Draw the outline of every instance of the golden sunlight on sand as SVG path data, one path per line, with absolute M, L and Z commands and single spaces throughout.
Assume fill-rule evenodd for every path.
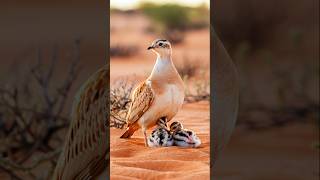
M 111 129 L 110 149 L 110 160 L 111 180 L 118 180 L 141 179 L 176 179 L 183 180 L 201 178 L 202 180 L 209 179 L 210 175 L 209 167 L 210 157 L 210 134 L 209 127 L 210 123 L 209 116 L 209 103 L 206 101 L 196 103 L 184 104 L 182 109 L 171 122 L 177 120 L 183 123 L 185 128 L 191 128 L 195 131 L 202 142 L 201 146 L 198 148 L 184 148 L 173 146 L 171 147 L 155 148 L 144 147 L 144 142 L 142 130 L 137 131 L 130 139 L 121 139 L 119 138 L 124 131 L 120 129 Z M 148 134 L 152 131 L 149 129 Z

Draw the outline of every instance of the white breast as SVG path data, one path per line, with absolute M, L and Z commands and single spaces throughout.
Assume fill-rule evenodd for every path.
M 168 118 L 170 119 L 178 112 L 182 105 L 184 100 L 184 94 L 176 85 L 172 84 L 168 84 L 167 86 L 166 84 L 166 91 L 158 98 L 159 106 L 160 107 L 163 109 L 164 116 L 169 116 Z
M 175 104 L 178 105 L 182 105 L 184 98 L 184 93 L 182 92 L 181 91 L 177 86 L 177 85 L 172 84 L 168 84 L 166 88 L 167 89 L 165 94 L 166 98 L 168 98 L 169 103 L 175 105 Z
M 165 91 L 161 94 L 156 95 L 152 105 L 143 115 L 140 119 L 139 121 L 139 125 L 147 127 L 151 124 L 153 126 L 159 118 L 163 117 L 167 117 L 167 120 L 170 121 L 177 113 L 181 107 L 183 103 L 184 99 L 184 92 L 179 89 L 178 86 L 172 84 L 169 84 L 165 85 Z

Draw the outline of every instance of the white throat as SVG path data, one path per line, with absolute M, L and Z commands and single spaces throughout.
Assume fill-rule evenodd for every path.
M 150 76 L 151 78 L 154 77 L 161 76 L 169 72 L 170 71 L 175 70 L 175 68 L 171 58 L 171 55 L 169 55 L 166 57 L 158 55 L 157 58 L 156 62 L 153 68 L 152 72 Z

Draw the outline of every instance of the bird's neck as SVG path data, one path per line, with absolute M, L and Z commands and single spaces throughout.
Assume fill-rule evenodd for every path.
M 160 54 L 161 53 L 157 54 L 157 61 L 158 59 L 165 60 L 170 60 L 171 61 L 172 60 L 171 53 L 162 53 Z
M 152 71 L 151 76 L 150 74 L 150 79 L 157 79 L 157 78 L 172 74 L 173 73 L 177 72 L 176 71 L 175 67 L 172 61 L 171 54 L 163 55 L 158 54 L 157 59 Z

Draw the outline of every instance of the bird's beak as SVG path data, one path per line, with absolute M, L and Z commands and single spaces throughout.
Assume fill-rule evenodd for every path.
M 149 50 L 155 48 L 152 46 L 150 46 L 146 49 Z

